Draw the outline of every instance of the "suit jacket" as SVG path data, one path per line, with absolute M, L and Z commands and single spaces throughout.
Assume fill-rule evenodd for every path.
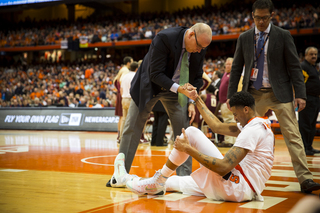
M 161 91 L 170 91 L 171 86 L 175 83 L 172 80 L 175 70 L 177 66 L 181 55 L 183 38 L 185 31 L 189 28 L 183 27 L 175 27 L 160 31 L 152 41 L 148 52 L 145 56 L 136 74 L 131 83 L 130 95 L 138 107 L 140 112 L 144 109 L 146 104 Z M 202 78 L 203 71 L 202 69 L 204 57 L 206 50 L 203 50 L 199 53 L 191 53 L 189 60 L 189 82 L 199 90 L 203 83 Z
M 299 98 L 306 99 L 306 91 L 302 71 L 294 42 L 290 32 L 271 24 L 267 54 L 269 81 L 276 97 L 280 102 L 285 103 L 293 101 L 293 87 L 295 92 L 295 98 Z M 250 85 L 250 78 L 251 70 L 254 66 L 254 28 L 253 28 L 241 34 L 238 39 L 232 67 L 228 90 L 228 100 L 237 90 L 237 86 L 243 70 L 243 66 L 245 65 L 245 71 L 243 79 L 243 85 L 242 90 L 247 91 Z

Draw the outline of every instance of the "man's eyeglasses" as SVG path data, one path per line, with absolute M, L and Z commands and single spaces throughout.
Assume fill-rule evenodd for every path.
M 195 30 L 194 29 L 194 33 L 196 42 L 198 48 L 202 50 L 203 49 L 205 48 L 200 45 L 199 44 L 197 40 L 197 38 Z
M 264 17 L 257 16 L 253 16 L 254 19 L 258 21 L 259 21 L 263 20 L 261 21 L 265 22 L 269 20 L 271 16 L 270 15 L 268 16 L 262 16 Z

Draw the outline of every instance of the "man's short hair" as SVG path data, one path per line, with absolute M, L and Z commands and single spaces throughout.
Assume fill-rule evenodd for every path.
M 131 63 L 130 66 L 129 70 L 132 71 L 136 71 L 136 70 L 139 66 L 138 62 L 135 61 Z
M 318 49 L 315 47 L 313 46 L 309 46 L 311 47 L 306 48 L 305 53 L 305 55 L 308 55 L 309 50 L 314 49 L 318 52 Z
M 215 71 L 215 75 L 219 76 L 217 77 L 221 79 L 222 77 L 222 72 L 218 71 Z
M 256 9 L 268 9 L 271 15 L 272 11 L 273 13 L 274 7 L 273 2 L 270 0 L 259 0 L 255 1 L 252 7 L 252 9 L 253 13 L 254 13 Z
M 243 91 L 241 91 L 236 93 L 231 97 L 229 102 L 230 106 L 231 107 L 235 106 L 235 107 L 239 106 L 243 107 L 247 106 L 253 109 L 255 106 L 255 100 L 251 94 L 247 92 Z
M 130 62 L 134 59 L 132 57 L 128 56 L 126 56 L 123 60 L 124 65 L 128 65 L 126 64 Z

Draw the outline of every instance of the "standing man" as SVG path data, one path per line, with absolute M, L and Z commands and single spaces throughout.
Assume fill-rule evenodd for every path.
M 133 58 L 129 56 L 126 56 L 123 60 L 124 65 L 119 71 L 115 78 L 114 77 L 113 83 L 115 87 L 117 90 L 117 95 L 115 111 L 115 115 L 120 117 L 118 124 L 118 134 L 117 141 L 119 144 L 121 140 L 121 136 L 120 132 L 122 132 L 121 127 L 123 115 L 122 103 L 122 98 L 120 90 L 121 90 L 121 77 L 129 72 L 129 68 L 132 62 L 133 62 Z
M 217 101 L 219 101 L 219 88 L 221 83 L 221 79 L 223 75 L 222 74 L 220 71 L 215 71 L 212 78 L 212 82 L 207 89 L 210 92 L 217 97 Z
M 166 29 L 159 32 L 153 40 L 147 53 L 132 82 L 130 92 L 132 99 L 125 125 L 119 150 L 119 153 L 124 153 L 126 157 L 125 162 L 126 170 L 129 173 L 139 142 L 140 137 L 145 123 L 154 105 L 160 100 L 167 112 L 172 123 L 174 136 L 181 134 L 182 128 L 186 128 L 193 121 L 195 114 L 195 107 L 193 103 L 188 103 L 187 97 L 191 98 L 196 95 L 203 83 L 202 76 L 203 72 L 202 68 L 205 54 L 206 52 L 205 48 L 211 43 L 212 37 L 211 27 L 203 23 L 197 23 L 190 28 L 182 27 L 175 27 Z M 192 162 L 190 157 L 187 162 L 177 169 L 177 174 L 182 176 L 191 174 L 192 168 Z M 110 185 L 113 185 L 116 181 L 113 176 Z M 191 117 L 190 122 L 188 118 Z
M 136 62 L 132 62 L 130 65 L 128 73 L 122 75 L 120 82 L 121 82 L 121 86 L 120 91 L 122 99 L 122 112 L 123 110 L 122 116 L 122 120 L 120 130 L 120 136 L 122 135 L 123 131 L 124 124 L 127 116 L 128 111 L 131 101 L 130 88 L 132 80 L 134 77 L 138 68 L 138 63 Z
M 320 189 L 320 184 L 313 181 L 313 175 L 308 169 L 306 157 L 294 109 L 297 107 L 299 112 L 304 109 L 306 101 L 306 92 L 299 60 L 293 39 L 289 32 L 271 24 L 270 21 L 274 13 L 273 11 L 274 7 L 271 0 L 257 0 L 253 5 L 253 10 L 252 15 L 255 23 L 255 27 L 241 34 L 238 39 L 231 72 L 227 99 L 230 99 L 237 90 L 244 64 L 245 70 L 243 78 L 243 86 L 242 90 L 250 92 L 255 99 L 258 114 L 262 116 L 270 109 L 274 111 L 279 122 L 282 133 L 290 154 L 295 173 L 299 181 L 302 192 L 307 193 Z M 295 94 L 293 93 L 294 88 Z
M 223 74 L 219 71 L 215 71 L 212 79 L 212 85 L 218 88 L 220 87 L 220 86 L 221 80 L 220 82 L 222 75 Z
M 320 108 L 320 83 L 319 74 L 315 66 L 317 61 L 318 49 L 315 47 L 308 47 L 305 51 L 305 60 L 301 63 L 302 71 L 304 76 L 304 80 L 306 87 L 307 100 L 305 109 L 299 112 L 299 128 L 305 149 L 306 155 L 313 155 L 316 153 L 320 153 L 320 150 L 317 150 L 312 147 L 313 140 L 316 132 L 316 123 L 318 115 Z
M 232 111 L 229 110 L 227 104 L 227 96 L 229 83 L 230 75 L 233 60 L 234 59 L 230 57 L 226 59 L 225 66 L 225 72 L 222 77 L 220 82 L 219 93 L 218 92 L 219 97 L 219 101 L 221 105 L 220 107 L 221 111 L 221 116 L 222 118 L 224 123 L 233 123 L 235 122 L 234 117 Z M 232 147 L 236 140 L 236 138 L 228 135 L 224 135 L 224 141 L 220 143 L 217 144 L 217 146 L 222 147 Z

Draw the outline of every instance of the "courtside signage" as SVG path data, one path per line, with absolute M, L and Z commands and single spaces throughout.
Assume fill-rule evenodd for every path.
M 117 131 L 117 125 L 119 121 L 119 117 L 114 115 L 114 108 L 98 109 L 86 109 L 56 108 L 27 108 L 29 109 L 23 108 L 23 110 L 16 108 L 15 109 L 9 108 L 0 108 L 0 129 L 23 129 L 46 130 L 73 130 L 96 131 Z

